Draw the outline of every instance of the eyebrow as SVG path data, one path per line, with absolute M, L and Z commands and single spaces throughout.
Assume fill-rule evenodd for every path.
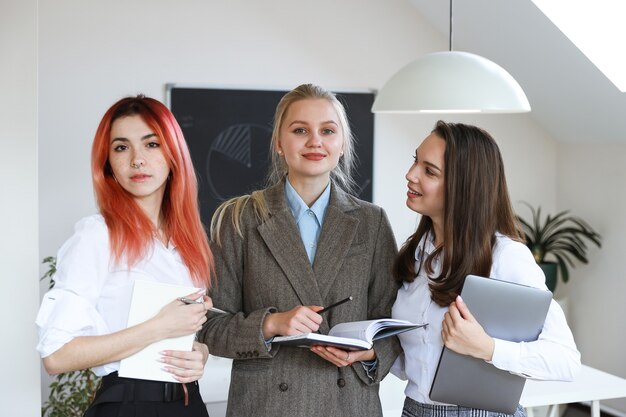
M 295 124 L 303 124 L 308 125 L 309 123 L 305 121 L 299 120 L 295 120 L 288 125 L 289 126 L 291 126 Z M 338 123 L 333 120 L 328 120 L 321 123 L 322 124 L 333 124 L 337 126 L 338 126 Z
M 432 163 L 427 161 L 423 161 L 424 163 L 425 164 L 439 171 L 440 172 L 442 172 L 442 170 L 436 165 Z
M 436 165 L 435 164 L 425 160 L 420 160 L 417 150 L 415 153 L 415 157 L 416 157 L 418 161 L 420 161 L 424 164 L 437 170 L 440 172 L 443 172 L 441 168 L 440 168 Z
M 124 137 L 119 137 L 112 139 L 111 143 L 113 143 L 117 141 L 125 142 L 129 142 L 129 139 L 128 139 Z M 154 133 L 151 133 L 141 137 L 141 141 L 145 140 L 158 136 Z

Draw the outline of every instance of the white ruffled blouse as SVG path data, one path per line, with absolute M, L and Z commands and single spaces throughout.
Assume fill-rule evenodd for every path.
M 133 285 L 136 279 L 160 282 L 178 285 L 193 286 L 189 271 L 173 245 L 165 246 L 159 239 L 154 239 L 152 251 L 148 255 L 129 270 L 124 260 L 117 266 L 111 262 L 108 230 L 102 215 L 94 215 L 82 219 L 75 225 L 75 233 L 60 249 L 57 256 L 57 271 L 55 275 L 55 287 L 44 295 L 36 321 L 39 335 L 38 351 L 42 358 L 48 356 L 76 337 L 109 334 L 126 328 Z M 103 376 L 119 369 L 119 361 L 92 368 L 96 375 Z

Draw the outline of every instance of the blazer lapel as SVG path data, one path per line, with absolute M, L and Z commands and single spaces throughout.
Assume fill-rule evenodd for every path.
M 278 184 L 268 189 L 264 193 L 271 217 L 257 228 L 262 238 L 285 274 L 297 295 L 302 305 L 324 305 L 313 270 L 308 258 L 293 216 L 286 203 L 284 195 L 284 180 Z
M 359 209 L 358 205 L 351 200 L 346 193 L 338 189 L 333 185 L 331 191 L 331 196 L 325 217 L 314 262 L 314 268 L 315 274 L 322 298 L 325 299 L 338 276 L 339 271 L 355 238 L 359 221 L 357 217 L 347 213 Z

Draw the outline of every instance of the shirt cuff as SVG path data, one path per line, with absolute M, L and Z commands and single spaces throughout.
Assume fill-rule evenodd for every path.
M 494 350 L 492 360 L 487 362 L 492 364 L 497 368 L 508 371 L 514 374 L 527 378 L 532 376 L 522 372 L 520 367 L 521 351 L 521 343 L 508 341 L 494 338 Z
M 376 359 L 369 361 L 361 361 L 361 364 L 367 375 L 370 380 L 375 380 L 377 365 L 378 367 L 378 360 L 376 357 Z
M 266 311 L 261 322 L 261 327 L 260 331 L 262 336 L 262 329 L 263 323 L 267 316 L 274 313 L 278 312 L 278 310 L 274 307 L 269 307 Z M 265 346 L 268 352 L 272 351 L 271 350 L 271 345 L 274 338 L 275 337 L 272 337 L 268 339 L 264 339 Z

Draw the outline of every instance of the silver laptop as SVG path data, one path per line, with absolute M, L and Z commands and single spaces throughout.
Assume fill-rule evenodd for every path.
M 467 275 L 462 291 L 462 297 L 472 314 L 483 327 L 487 334 L 495 338 L 518 342 L 536 340 L 541 332 L 552 298 L 552 293 L 548 291 L 489 278 Z M 513 414 L 519 402 L 525 382 L 524 378 L 499 369 L 485 361 L 468 356 L 458 354 L 444 347 L 430 392 L 430 400 L 456 405 L 509 414 Z

